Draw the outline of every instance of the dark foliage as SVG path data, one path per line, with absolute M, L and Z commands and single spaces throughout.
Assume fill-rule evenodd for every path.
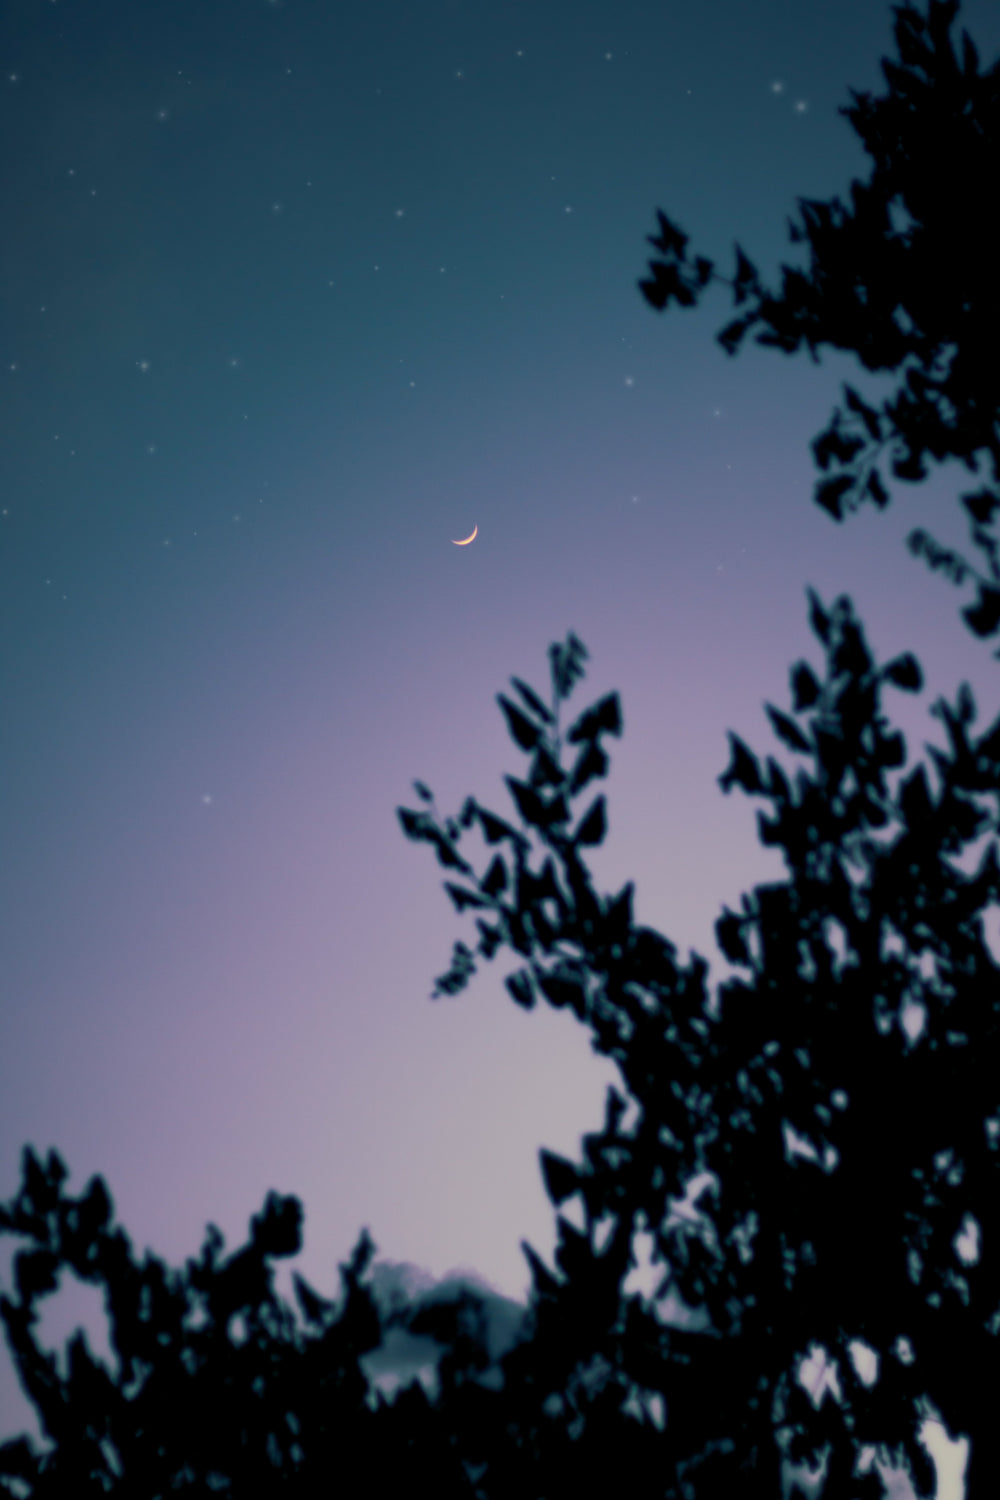
M 1000 1381 L 999 971 L 984 940 L 983 913 L 1000 891 L 994 843 L 970 877 L 953 861 L 1000 820 L 1000 719 L 976 740 L 971 691 L 936 705 L 950 748 L 932 750 L 940 788 L 917 766 L 890 791 L 885 773 L 906 768 L 905 744 L 880 711 L 882 687 L 920 691 L 920 667 L 910 654 L 877 668 L 847 598 L 828 608 L 809 590 L 810 623 L 826 658 L 822 670 L 795 663 L 786 707 L 766 706 L 777 741 L 805 762 L 792 783 L 772 755 L 764 765 L 735 733 L 719 786 L 766 799 L 759 839 L 783 850 L 789 878 L 759 887 L 716 922 L 718 946 L 740 973 L 706 997 L 707 962 L 633 920 L 631 883 L 612 896 L 595 892 L 584 857 L 607 833 L 605 738 L 623 731 L 618 695 L 607 695 L 559 728 L 588 653 L 575 635 L 550 648 L 550 704 L 519 678 L 498 702 L 528 770 L 506 780 L 514 812 L 505 818 L 468 797 L 457 816 L 440 818 L 426 783 L 413 783 L 420 809 L 397 809 L 404 835 L 433 845 L 457 912 L 474 914 L 475 946 L 459 942 L 434 995 L 460 995 L 480 961 L 509 950 L 519 965 L 505 985 L 517 1005 L 570 1008 L 623 1078 L 576 1163 L 542 1150 L 542 1176 L 555 1209 L 578 1204 L 583 1230 L 560 1211 L 554 1269 L 524 1242 L 533 1284 L 523 1338 L 499 1360 L 501 1384 L 490 1381 L 482 1302 L 472 1294 L 419 1311 L 379 1309 L 367 1278 L 374 1247 L 363 1230 L 334 1304 L 294 1277 L 300 1319 L 274 1295 L 270 1262 L 301 1248 L 302 1205 L 271 1192 L 241 1249 L 224 1258 L 222 1234 L 210 1224 L 200 1257 L 173 1271 L 149 1253 L 139 1265 L 99 1176 L 74 1200 L 61 1159 L 24 1150 L 22 1188 L 0 1211 L 0 1233 L 21 1237 L 11 1293 L 0 1297 L 5 1336 L 50 1448 L 22 1437 L 0 1445 L 0 1495 L 38 1500 L 105 1495 L 148 1500 L 174 1492 L 312 1500 L 433 1490 L 443 1500 L 565 1500 L 611 1492 L 637 1500 L 779 1499 L 782 1461 L 828 1455 L 824 1500 L 877 1495 L 881 1481 L 854 1472 L 862 1444 L 903 1459 L 921 1496 L 933 1490 L 933 1468 L 917 1437 L 926 1393 L 953 1434 L 970 1434 L 969 1500 L 994 1495 L 1000 1455 L 993 1403 Z M 946 36 L 957 7 L 931 0 L 929 19 L 896 9 L 901 65 L 884 64 L 891 95 L 848 112 L 877 163 L 871 185 L 853 187 L 854 218 L 838 205 L 804 204 L 813 275 L 786 271 L 783 299 L 761 293 L 756 272 L 737 246 L 736 302 L 752 309 L 720 337 L 732 349 L 754 321 L 769 325 L 759 342 L 854 348 L 873 371 L 917 361 L 898 400 L 877 413 L 848 390 L 847 405 L 866 437 L 844 435 L 839 414 L 814 447 L 819 467 L 848 469 L 867 443 L 900 442 L 896 477 L 921 478 L 924 459 L 989 452 L 1000 480 L 996 369 L 988 357 L 999 319 L 985 219 L 996 191 L 998 69 L 981 78 L 967 37 L 959 68 Z M 104 1291 L 116 1369 L 108 1371 L 78 1334 L 68 1345 L 68 1376 L 36 1344 L 37 1305 L 67 1268 Z M 435 1397 L 415 1382 L 390 1403 L 371 1388 L 361 1362 L 399 1324 L 444 1346 Z M 662 214 L 649 301 L 692 305 L 713 274 L 711 261 L 685 261 L 686 238 Z M 859 473 L 835 473 L 817 496 L 839 518 L 851 497 L 888 501 L 870 458 Z M 623 1293 L 638 1230 L 650 1230 L 664 1278 L 655 1298 Z M 835 1360 L 840 1392 L 815 1405 L 796 1378 L 801 1359 L 817 1344 Z M 989 522 L 1000 496 L 987 489 L 962 498 L 1000 582 Z M 670 1289 L 708 1319 L 702 1330 L 664 1325 L 656 1303 Z M 984 636 L 1000 626 L 1000 592 L 983 582 L 968 623 Z M 671 1212 L 693 1177 L 707 1170 L 714 1186 L 694 1221 Z M 964 567 L 921 533 L 910 544 L 959 578 Z M 474 828 L 488 847 L 481 874 L 459 848 Z M 877 1374 L 867 1380 L 853 1358 L 857 1340 L 876 1355 Z M 912 224 L 890 232 L 888 204 L 901 197 Z M 948 370 L 931 374 L 940 351 L 954 349 Z M 917 1035 L 905 1023 L 915 1005 L 924 1023 Z
M 391 1403 L 371 1391 L 358 1361 L 409 1313 L 380 1314 L 363 1279 L 374 1247 L 363 1231 L 336 1308 L 295 1277 L 305 1329 L 273 1293 L 269 1260 L 300 1248 L 301 1205 L 271 1193 L 245 1247 L 224 1261 L 214 1225 L 199 1259 L 172 1273 L 151 1255 L 137 1265 L 99 1177 L 75 1201 L 61 1191 L 67 1170 L 53 1152 L 44 1167 L 26 1148 L 22 1191 L 0 1210 L 0 1229 L 33 1242 L 15 1258 L 15 1296 L 0 1299 L 9 1344 L 54 1449 L 40 1455 L 26 1438 L 0 1447 L 0 1493 L 39 1499 L 109 1493 L 148 1500 L 171 1490 L 297 1496 L 385 1494 L 432 1476 L 436 1493 L 496 1500 L 564 1500 L 609 1489 L 641 1500 L 780 1495 L 781 1460 L 830 1455 L 825 1497 L 878 1494 L 878 1477 L 853 1475 L 860 1443 L 903 1457 L 922 1496 L 932 1492 L 933 1468 L 917 1437 L 926 1392 L 953 1433 L 971 1432 L 970 1497 L 988 1494 L 1000 1461 L 991 1404 L 998 1382 L 998 1262 L 956 1246 L 970 1223 L 989 1249 L 999 1228 L 998 970 L 983 940 L 982 910 L 1000 894 L 994 847 L 970 877 L 948 863 L 998 819 L 976 804 L 1000 795 L 1000 720 L 975 741 L 971 691 L 935 706 L 948 731 L 951 752 L 932 751 L 942 785 L 936 795 L 918 766 L 890 793 L 885 771 L 905 766 L 905 744 L 879 711 L 883 684 L 918 691 L 921 670 L 910 654 L 876 668 L 846 598 L 827 610 L 810 590 L 811 622 L 827 656 L 822 680 L 804 661 L 792 667 L 790 712 L 768 706 L 777 734 L 813 766 L 797 773 L 794 791 L 773 757 L 763 767 L 736 735 L 721 783 L 769 800 L 774 815 L 758 819 L 762 841 L 784 849 L 789 880 L 761 887 L 716 923 L 720 947 L 748 977 L 719 985 L 717 1014 L 706 1003 L 704 958 L 680 965 L 673 943 L 633 921 L 631 884 L 612 897 L 595 893 L 579 850 L 604 836 L 603 797 L 578 813 L 572 804 L 607 765 L 601 737 L 622 732 L 617 694 L 600 699 L 560 735 L 560 711 L 587 654 L 575 636 L 552 650 L 552 703 L 527 708 L 534 735 L 526 779 L 507 778 L 522 830 L 467 799 L 461 818 L 440 823 L 428 788 L 417 787 L 428 813 L 398 812 L 405 833 L 432 843 L 442 866 L 463 871 L 479 931 L 478 957 L 509 948 L 525 961 L 507 985 L 518 1003 L 569 1007 L 618 1066 L 637 1118 L 625 1127 L 626 1096 L 609 1089 L 604 1131 L 585 1137 L 579 1163 L 541 1151 L 543 1178 L 554 1205 L 581 1203 L 583 1232 L 560 1213 L 554 1271 L 524 1242 L 533 1281 L 525 1338 L 500 1359 L 501 1387 L 482 1379 L 489 1357 L 475 1296 L 421 1314 L 410 1331 L 431 1332 L 446 1348 L 435 1398 L 415 1383 Z M 37 1304 L 64 1265 L 104 1288 L 119 1369 L 113 1377 L 73 1338 L 66 1381 L 32 1339 Z M 651 1297 L 622 1294 L 636 1231 L 648 1226 L 669 1288 L 709 1315 L 704 1331 L 665 1326 Z M 814 1343 L 836 1360 L 841 1391 L 815 1409 L 795 1374 Z M 715 1174 L 714 1205 L 693 1223 L 670 1209 L 701 1170 Z M 480 877 L 456 851 L 464 831 L 477 825 L 497 850 Z M 459 993 L 476 967 L 473 952 L 463 945 L 436 993 Z M 876 1353 L 879 1376 L 867 1385 L 852 1358 L 854 1340 Z M 908 1003 L 920 1005 L 926 1024 L 916 1041 L 902 1024 Z M 812 1154 L 789 1151 L 790 1127 Z
M 827 611 L 809 590 L 811 623 L 828 656 L 824 682 L 802 661 L 791 669 L 791 714 L 766 705 L 778 738 L 816 767 L 797 774 L 795 790 L 773 757 L 763 767 L 735 734 L 721 786 L 768 798 L 775 814 L 759 818 L 760 841 L 783 848 L 790 879 L 760 888 L 715 926 L 720 948 L 749 977 L 720 985 L 715 1018 L 706 1005 L 703 958 L 679 966 L 674 945 L 631 920 L 631 884 L 613 897 L 596 896 L 580 858 L 581 836 L 603 799 L 578 820 L 570 814 L 572 767 L 547 793 L 565 809 L 556 820 L 540 802 L 521 815 L 542 845 L 533 871 L 521 835 L 510 829 L 509 850 L 471 890 L 486 900 L 492 920 L 477 919 L 483 958 L 505 945 L 528 961 L 506 983 L 518 1003 L 569 1006 L 593 1032 L 594 1049 L 615 1059 L 639 1118 L 623 1132 L 624 1097 L 610 1090 L 605 1133 L 585 1140 L 581 1164 L 542 1152 L 543 1177 L 554 1206 L 579 1198 L 587 1233 L 559 1217 L 559 1279 L 526 1247 L 534 1273 L 535 1369 L 553 1362 L 562 1382 L 595 1357 L 612 1373 L 607 1400 L 629 1435 L 618 1438 L 618 1489 L 631 1495 L 780 1495 L 780 1460 L 830 1459 L 825 1498 L 882 1492 L 877 1473 L 853 1473 L 861 1444 L 904 1461 L 919 1495 L 933 1494 L 934 1469 L 917 1436 L 929 1394 L 952 1434 L 971 1433 L 970 1497 L 992 1493 L 1000 1457 L 990 1405 L 1000 1377 L 998 1268 L 977 1253 L 999 1228 L 998 968 L 983 940 L 982 910 L 1000 896 L 1000 872 L 992 843 L 973 877 L 948 862 L 998 822 L 975 801 L 1000 795 L 1000 719 L 976 743 L 968 736 L 975 705 L 964 683 L 954 707 L 938 702 L 952 752 L 932 751 L 942 785 L 935 797 L 920 766 L 890 795 L 885 772 L 905 766 L 905 745 L 878 708 L 882 684 L 917 692 L 923 679 L 911 654 L 876 668 L 846 597 Z M 671 1284 L 687 1305 L 708 1310 L 708 1332 L 663 1328 L 647 1298 L 620 1296 L 634 1230 L 649 1227 Z M 815 1410 L 794 1372 L 815 1343 L 835 1359 L 841 1393 Z M 717 1180 L 716 1208 L 696 1225 L 670 1218 L 670 1202 L 704 1169 Z M 621 731 L 614 694 L 578 719 L 567 742 Z M 540 757 L 559 762 L 557 690 L 548 729 L 537 723 L 526 785 Z M 622 1412 L 629 1391 L 665 1396 L 667 1427 Z M 457 993 L 474 971 L 474 955 L 462 944 L 436 993 Z M 596 1253 L 595 1228 L 610 1215 L 616 1228 L 603 1254 Z M 877 1356 L 877 1379 L 863 1379 L 858 1344 Z M 578 1442 L 600 1453 L 604 1429 L 583 1426 Z M 573 1489 L 534 1479 L 526 1493 L 572 1495 Z M 509 1361 L 508 1382 L 527 1380 L 522 1348 Z M 810 1155 L 790 1152 L 790 1128 Z M 925 1023 L 914 1040 L 911 1005 Z M 651 1462 L 657 1479 L 651 1491 L 642 1487 Z
M 795 353 L 804 340 L 815 363 L 822 345 L 855 352 L 867 371 L 900 371 L 896 393 L 875 407 L 845 383 L 844 402 L 812 445 L 815 464 L 827 476 L 817 482 L 813 498 L 838 521 L 868 500 L 884 510 L 890 498 L 877 461 L 891 456 L 893 477 L 914 483 L 926 477 L 928 459 L 958 458 L 973 473 L 981 455 L 992 460 L 992 482 L 961 496 L 975 546 L 985 555 L 988 577 L 917 528 L 907 537 L 908 548 L 959 585 L 972 575 L 977 581 L 977 600 L 961 612 L 972 631 L 983 638 L 1000 633 L 1000 555 L 990 523 L 1000 505 L 1000 286 L 995 226 L 1000 218 L 1000 59 L 982 73 L 974 43 L 963 31 L 960 61 L 949 35 L 958 0 L 930 0 L 926 18 L 910 5 L 893 6 L 899 61 L 881 60 L 889 92 L 877 98 L 851 90 L 854 107 L 842 107 L 874 163 L 869 181 L 851 183 L 852 208 L 840 201 L 798 200 L 803 225 L 788 221 L 791 242 L 809 242 L 809 273 L 784 266 L 781 295 L 763 290 L 757 270 L 737 243 L 735 279 L 716 276 L 712 259 L 686 257 L 687 236 L 658 210 L 659 232 L 648 239 L 660 253 L 638 285 L 655 309 L 693 306 L 711 279 L 732 286 L 735 305 L 747 307 L 718 334 L 718 342 L 733 356 L 750 329 L 763 324 L 755 342 Z

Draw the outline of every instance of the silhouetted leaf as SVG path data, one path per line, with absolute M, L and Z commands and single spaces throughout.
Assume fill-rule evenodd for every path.
M 482 808 L 478 808 L 477 812 L 484 837 L 489 844 L 494 844 L 505 838 L 517 843 L 523 843 L 523 836 L 508 823 Z
M 476 892 L 471 891 L 466 888 L 450 882 L 444 882 L 444 887 L 447 893 L 454 903 L 456 911 L 460 913 L 469 907 L 482 908 L 492 904 Z
M 877 471 L 873 468 L 869 474 L 866 484 L 867 491 L 879 508 L 885 508 L 890 500 Z
M 961 497 L 961 502 L 973 520 L 982 525 L 988 525 L 1000 505 L 1000 497 L 988 489 L 984 489 Z
M 569 632 L 565 644 L 553 643 L 549 648 L 550 665 L 555 697 L 561 700 L 568 698 L 576 681 L 584 676 L 582 663 L 588 658 L 589 653 L 573 632 Z
M 791 685 L 793 700 L 793 706 L 796 712 L 800 712 L 812 706 L 820 697 L 820 688 L 815 676 L 806 662 L 800 660 L 791 671 Z
M 731 749 L 731 761 L 725 772 L 716 779 L 723 792 L 727 792 L 734 782 L 740 784 L 748 793 L 763 790 L 759 767 L 756 760 L 750 753 L 742 740 L 731 731 L 727 731 Z
M 898 687 L 907 691 L 920 691 L 923 684 L 922 672 L 918 662 L 911 653 L 904 653 L 888 663 L 884 669 L 884 676 Z
M 811 749 L 809 743 L 791 718 L 769 704 L 765 704 L 765 710 L 778 737 L 790 748 L 799 752 L 808 753 Z
M 468 797 L 463 804 L 459 817 L 459 822 L 464 829 L 470 828 L 477 815 L 477 805 L 475 801 L 472 797 Z
M 830 617 L 823 609 L 816 594 L 810 586 L 806 591 L 810 606 L 810 626 L 824 645 L 828 644 L 830 637 Z
M 505 775 L 504 779 L 521 815 L 527 823 L 540 829 L 545 829 L 566 821 L 569 816 L 564 797 L 556 796 L 546 803 L 530 785 Z
M 548 1270 L 529 1243 L 524 1240 L 520 1240 L 520 1248 L 528 1261 L 532 1274 L 533 1285 L 537 1293 L 543 1298 L 554 1296 L 559 1289 L 559 1283 Z
M 551 1202 L 556 1207 L 579 1189 L 579 1174 L 577 1168 L 569 1161 L 543 1148 L 539 1154 L 546 1190 Z
M 592 780 L 605 774 L 609 764 L 607 754 L 595 742 L 587 742 L 578 756 L 570 780 L 570 794 L 575 795 Z
M 654 236 L 647 236 L 648 242 L 665 253 L 683 255 L 689 237 L 670 221 L 662 211 L 658 209 L 657 214 L 659 225 L 659 233 Z
M 750 291 L 759 291 L 759 276 L 756 269 L 746 256 L 738 242 L 735 246 L 736 264 L 736 272 L 734 282 L 734 300 L 737 306 L 742 304 L 746 299 Z
M 267 1195 L 262 1212 L 252 1218 L 251 1231 L 252 1244 L 264 1255 L 272 1257 L 286 1257 L 297 1254 L 301 1247 L 302 1204 L 294 1195 L 283 1196 L 271 1191 Z
M 526 968 L 506 977 L 505 986 L 515 1001 L 525 1009 L 532 1009 L 537 1001 L 531 982 L 530 973 Z
M 967 682 L 962 682 L 959 687 L 957 696 L 956 713 L 957 722 L 963 726 L 969 726 L 976 718 L 975 700 L 971 689 Z
M 455 995 L 465 988 L 470 977 L 477 971 L 472 953 L 464 942 L 458 941 L 453 946 L 452 964 L 448 972 L 436 980 L 432 998 L 437 998 L 439 994 Z
M 759 318 L 759 313 L 752 312 L 733 320 L 715 337 L 728 355 L 734 356 L 747 331 Z
M 432 793 L 423 782 L 416 780 L 413 783 L 414 789 L 419 797 L 424 801 L 429 802 L 433 800 Z
M 634 883 L 629 881 L 622 888 L 618 895 L 608 902 L 605 913 L 605 924 L 606 942 L 624 945 L 628 939 L 632 925 L 633 917 L 632 906 L 634 891 Z
M 431 820 L 427 814 L 416 812 L 399 806 L 396 811 L 406 836 L 411 839 L 424 840 L 430 837 Z
M 901 457 L 893 459 L 892 466 L 893 473 L 897 478 L 915 482 L 923 480 L 927 474 L 926 466 L 919 452 L 911 452 Z
M 619 696 L 616 692 L 605 696 L 589 709 L 582 713 L 576 722 L 568 731 L 566 737 L 569 743 L 594 740 L 602 732 L 607 732 L 617 736 L 621 735 L 622 725 Z
M 984 584 L 978 584 L 978 599 L 975 605 L 968 606 L 962 610 L 962 615 L 977 636 L 982 637 L 995 634 L 1000 623 L 1000 591 Z
M 714 930 L 719 945 L 727 959 L 734 964 L 749 965 L 749 953 L 741 932 L 741 920 L 726 907 L 723 915 L 716 921 Z
M 476 919 L 476 925 L 480 935 L 479 951 L 487 960 L 491 959 L 502 941 L 502 932 L 496 925 L 487 923 L 480 919 Z
M 294 1291 L 303 1315 L 308 1322 L 321 1326 L 335 1306 L 333 1302 L 320 1296 L 297 1271 L 292 1271 L 292 1278 Z
M 854 389 L 845 383 L 843 387 L 847 405 L 853 412 L 861 417 L 869 436 L 873 439 L 878 440 L 880 436 L 880 427 L 876 412 L 859 397 Z
M 561 786 L 564 779 L 564 772 L 559 764 L 540 742 L 536 748 L 530 774 L 530 784 L 535 787 L 546 786 Z
M 540 730 L 512 703 L 501 694 L 497 694 L 497 699 L 506 717 L 510 733 L 521 749 L 528 750 L 532 749 L 538 741 Z
M 584 993 L 579 979 L 557 974 L 540 974 L 537 981 L 540 991 L 554 1008 L 564 1008 L 569 1005 L 582 1020 L 583 1000 Z
M 494 858 L 480 884 L 480 888 L 486 896 L 495 896 L 507 888 L 507 872 L 505 863 L 501 856 L 497 855 Z
M 842 497 L 856 484 L 854 475 L 839 475 L 820 482 L 816 488 L 815 496 L 816 502 L 838 520 L 842 520 Z
M 574 842 L 579 845 L 595 845 L 600 844 L 604 837 L 606 829 L 605 816 L 605 799 L 602 794 L 593 803 L 579 826 L 574 838 Z
M 431 840 L 435 845 L 439 863 L 444 867 L 458 869 L 469 876 L 473 873 L 468 863 L 455 850 L 451 841 L 438 830 L 434 830 L 431 835 Z
M 546 724 L 552 724 L 554 720 L 550 711 L 534 691 L 530 687 L 517 677 L 513 677 L 509 680 L 521 696 L 530 711 L 534 713 Z
M 86 1194 L 79 1203 L 78 1213 L 81 1231 L 89 1244 L 107 1225 L 111 1216 L 111 1205 L 105 1182 L 97 1175 L 89 1182 Z

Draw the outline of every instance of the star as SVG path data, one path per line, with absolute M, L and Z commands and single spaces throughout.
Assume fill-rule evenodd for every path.
M 624 377 L 624 383 L 626 387 L 630 387 L 634 386 L 634 377 L 630 376 Z
M 398 208 L 394 211 L 395 213 L 395 217 L 402 218 L 405 214 L 405 210 L 402 208 Z
M 771 85 L 771 91 L 776 94 L 782 92 L 784 88 L 783 82 L 779 81 L 774 81 Z
M 142 373 L 146 373 L 150 368 L 150 361 L 143 359 L 136 362 L 137 367 Z
M 212 794 L 203 794 L 201 799 L 203 804 L 208 805 L 212 803 L 213 799 Z
M 803 113 L 807 111 L 808 107 L 807 101 L 800 100 L 796 102 L 794 107 L 796 112 Z

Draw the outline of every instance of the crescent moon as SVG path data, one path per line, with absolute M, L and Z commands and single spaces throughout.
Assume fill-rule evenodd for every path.
M 478 525 L 476 524 L 472 533 L 467 538 L 460 540 L 453 540 L 453 545 L 466 546 L 476 539 L 478 529 Z

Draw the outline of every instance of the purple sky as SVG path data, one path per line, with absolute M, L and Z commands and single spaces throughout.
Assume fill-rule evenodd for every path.
M 630 0 L 236 4 L 9 6 L 0 36 L 5 203 L 0 350 L 5 440 L 0 461 L 0 647 L 3 665 L 0 948 L 0 1199 L 17 1192 L 23 1144 L 64 1156 L 74 1194 L 100 1173 L 133 1244 L 176 1265 L 199 1251 L 209 1220 L 238 1246 L 269 1189 L 302 1197 L 306 1246 L 275 1278 L 288 1296 L 292 1266 L 328 1296 L 364 1224 L 378 1247 L 380 1285 L 430 1286 L 460 1270 L 494 1289 L 497 1328 L 512 1327 L 530 1284 L 521 1238 L 551 1259 L 555 1220 L 538 1172 L 540 1146 L 575 1158 L 618 1075 L 570 1014 L 515 1006 L 497 959 L 455 1000 L 427 998 L 472 919 L 455 916 L 430 848 L 405 841 L 395 815 L 421 777 L 448 813 L 468 794 L 506 814 L 502 775 L 523 769 L 494 698 L 514 673 L 548 694 L 547 645 L 574 629 L 591 653 L 571 708 L 617 689 L 625 721 L 606 785 L 611 832 L 591 863 L 601 890 L 636 881 L 636 918 L 711 959 L 711 987 L 733 971 L 717 954 L 712 927 L 722 908 L 785 867 L 756 841 L 756 802 L 719 791 L 730 728 L 787 766 L 762 704 L 787 708 L 791 664 L 821 661 L 804 594 L 850 594 L 878 660 L 912 649 L 924 669 L 925 692 L 884 699 L 914 761 L 946 737 L 928 707 L 969 681 L 984 725 L 996 716 L 998 665 L 957 616 L 968 599 L 903 548 L 915 525 L 968 554 L 958 465 L 839 526 L 813 504 L 810 446 L 847 380 L 872 397 L 893 385 L 826 351 L 821 366 L 748 343 L 734 360 L 714 342 L 733 305 L 720 287 L 697 310 L 656 315 L 637 292 L 660 206 L 729 277 L 737 238 L 769 283 L 803 255 L 786 237 L 796 197 L 844 196 L 869 163 L 839 106 L 852 88 L 884 91 L 878 60 L 893 49 L 890 9 L 867 0 L 701 0 L 693 6 Z M 83 1321 L 96 1351 L 108 1349 L 98 1293 L 64 1283 L 41 1324 L 51 1346 Z M 38 1426 L 0 1349 L 0 1438 Z M 960 14 L 987 65 L 1000 49 L 1000 14 L 990 0 L 969 0 Z M 406 1379 L 427 1350 L 398 1348 L 376 1373 Z M 2 1240 L 0 1283 L 9 1287 L 13 1240 Z M 961 1492 L 942 1468 L 941 1500 Z

